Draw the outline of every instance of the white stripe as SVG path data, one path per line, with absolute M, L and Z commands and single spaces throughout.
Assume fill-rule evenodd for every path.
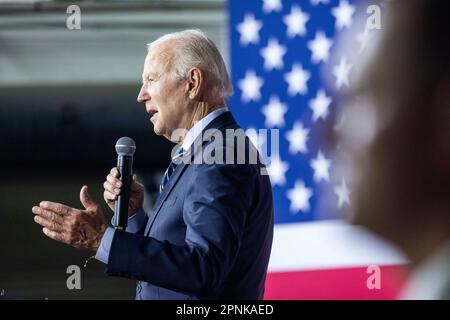
M 300 270 L 331 269 L 336 268 L 368 266 L 372 264 L 379 265 L 394 265 L 407 263 L 407 259 L 396 248 L 360 227 L 350 225 L 340 220 L 318 222 L 279 224 L 275 225 L 273 246 L 269 266 L 269 272 L 276 272 Z

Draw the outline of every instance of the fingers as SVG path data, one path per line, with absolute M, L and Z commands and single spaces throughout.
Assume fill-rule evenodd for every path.
M 105 191 L 103 195 L 106 202 L 109 204 L 117 200 L 118 197 L 121 193 L 121 189 L 123 185 L 122 181 L 119 179 L 120 173 L 118 169 L 114 167 L 107 176 L 105 181 L 103 185 Z M 131 183 L 130 188 L 132 192 L 141 192 L 143 189 L 143 185 L 138 182 L 136 174 L 133 174 Z
M 79 210 L 57 203 L 46 201 L 41 202 L 39 206 L 34 206 L 31 211 L 35 214 L 34 221 L 43 227 L 42 231 L 47 237 L 79 248 L 94 249 L 98 248 L 100 240 L 106 227 L 104 219 L 100 207 L 90 197 L 86 186 L 82 187 L 80 199 L 87 210 Z M 93 210 L 94 206 L 97 209 Z
M 37 206 L 35 206 L 32 208 L 32 212 L 37 215 L 47 220 L 52 220 L 59 224 L 62 224 L 63 222 L 63 218 L 59 215 L 52 211 L 47 210 Z
M 68 215 L 73 212 L 74 209 L 65 205 L 58 203 L 47 201 L 42 201 L 39 206 L 43 209 L 56 213 L 63 216 Z
M 108 175 L 106 176 L 106 180 L 103 185 L 104 189 L 104 191 L 103 196 L 105 201 L 111 209 L 113 209 L 114 201 L 116 201 L 118 196 L 120 193 L 120 188 L 122 185 L 122 183 L 119 178 L 120 178 L 120 173 L 117 167 L 113 167 L 110 171 Z
M 62 233 L 64 230 L 64 229 L 63 225 L 60 224 L 53 220 L 49 220 L 37 215 L 34 217 L 34 221 L 47 229 L 58 233 Z
M 61 242 L 68 243 L 67 239 L 66 238 L 63 233 L 60 233 L 49 229 L 45 227 L 44 226 L 43 230 L 42 230 L 44 234 L 50 238 Z
M 122 183 L 120 179 L 116 177 L 112 174 L 109 174 L 106 179 L 111 185 L 117 188 L 120 188 L 122 185 Z
M 111 202 L 117 200 L 117 195 L 106 190 L 104 192 L 104 199 L 109 202 Z
M 120 178 L 120 173 L 117 167 L 113 167 L 110 171 L 110 174 L 115 178 Z
M 88 191 L 88 187 L 87 186 L 83 186 L 80 191 L 80 201 L 84 207 L 87 211 L 88 212 L 93 211 L 97 211 L 98 207 L 99 207 L 97 203 L 93 200 Z
M 108 181 L 105 181 L 103 185 L 103 186 L 106 192 L 107 191 L 112 194 L 119 195 L 121 190 L 118 188 L 117 188 L 112 184 Z
M 103 186 L 106 192 L 104 194 L 104 198 L 107 199 L 111 200 L 115 200 L 112 195 L 116 195 L 117 196 L 119 195 L 121 190 L 119 189 L 122 187 L 122 183 L 120 179 L 119 180 L 120 175 L 119 171 L 115 166 L 114 169 L 113 167 L 108 175 L 107 174 L 106 180 Z
M 54 212 L 47 210 L 37 206 L 34 206 L 31 211 L 35 214 L 34 221 L 44 227 L 45 227 L 50 230 L 57 232 L 63 232 L 64 229 L 63 224 L 64 226 L 64 221 L 63 217 L 59 215 Z

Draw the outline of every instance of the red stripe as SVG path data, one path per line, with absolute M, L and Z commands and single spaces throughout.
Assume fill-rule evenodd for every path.
M 273 273 L 269 273 L 267 277 L 266 284 L 265 299 L 272 300 L 323 299 L 327 300 L 332 299 L 346 300 L 347 299 L 384 299 L 388 300 L 395 299 L 406 277 L 406 266 L 385 266 L 381 268 L 381 289 L 368 289 L 367 284 L 367 279 L 371 276 L 366 267 L 335 269 L 304 271 Z

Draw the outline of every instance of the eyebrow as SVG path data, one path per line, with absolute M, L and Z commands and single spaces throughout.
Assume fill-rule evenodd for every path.
M 148 78 L 156 79 L 158 78 L 158 74 L 155 72 L 148 72 L 150 73 L 143 74 L 142 77 L 142 83 L 144 83 L 144 81 L 148 80 Z
M 153 77 L 153 78 L 157 77 L 157 73 L 153 72 L 148 72 L 150 73 L 144 73 L 142 76 L 142 78 L 143 80 L 149 78 L 149 77 Z

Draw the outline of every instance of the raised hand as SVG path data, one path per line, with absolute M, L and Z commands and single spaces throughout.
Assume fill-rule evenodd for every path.
M 89 194 L 87 186 L 83 186 L 80 192 L 80 200 L 85 210 L 73 208 L 60 203 L 46 201 L 42 201 L 39 205 L 32 208 L 32 212 L 35 214 L 34 221 L 44 227 L 42 231 L 47 236 L 52 239 L 68 244 L 74 247 L 79 248 L 96 251 L 99 246 L 104 233 L 106 229 L 106 226 L 102 211 L 98 203 L 93 200 Z

